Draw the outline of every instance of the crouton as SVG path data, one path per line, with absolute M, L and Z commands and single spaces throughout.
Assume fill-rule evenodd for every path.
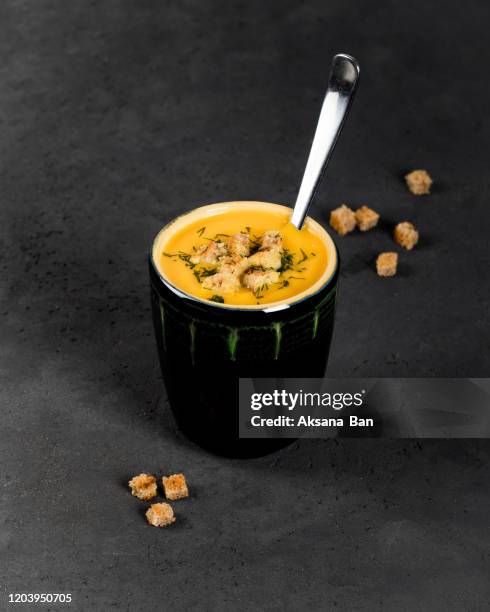
M 165 503 L 155 503 L 157 504 L 152 504 L 146 512 L 146 517 L 149 524 L 158 527 L 165 527 L 175 522 L 175 518 L 174 513 L 172 508 L 169 504 Z
M 230 256 L 226 256 L 220 259 L 218 271 L 215 274 L 205 277 L 202 283 L 202 287 L 207 290 L 218 291 L 226 293 L 232 293 L 238 290 L 241 286 L 240 275 L 250 266 L 249 258 L 243 257 L 234 258 Z
M 235 258 L 243 257 L 247 257 L 250 252 L 250 239 L 248 234 L 240 233 L 232 235 L 228 243 L 228 250 L 230 255 Z
M 224 272 L 235 275 L 240 276 L 250 265 L 247 257 L 236 257 L 226 256 L 221 259 L 219 269 L 220 272 Z
M 360 231 L 367 231 L 373 228 L 377 225 L 380 215 L 373 210 L 366 206 L 362 206 L 356 210 L 355 215 L 357 224 Z
M 167 477 L 163 477 L 162 480 L 165 496 L 169 500 L 176 500 L 188 497 L 189 493 L 186 481 L 184 474 L 183 473 L 171 475 Z
M 228 251 L 225 243 L 212 241 L 208 244 L 202 245 L 193 256 L 190 257 L 190 261 L 194 264 L 209 265 L 216 265 L 219 261 L 220 257 L 227 255 Z
M 279 273 L 274 270 L 248 270 L 243 276 L 243 285 L 255 293 L 259 293 L 262 290 L 267 289 L 270 285 L 279 281 Z
M 405 180 L 408 188 L 412 194 L 417 195 L 422 195 L 429 194 L 431 186 L 433 181 L 427 171 L 422 169 L 418 169 L 420 170 L 415 170 L 405 175 Z
M 349 207 L 343 204 L 339 207 L 331 211 L 330 216 L 330 226 L 342 236 L 354 230 L 356 226 L 356 217 L 354 212 Z
M 152 475 L 142 473 L 139 475 L 132 478 L 128 483 L 128 484 L 131 489 L 132 495 L 142 500 L 149 500 L 157 495 L 157 485 L 156 478 Z
M 409 222 L 401 222 L 396 225 L 394 232 L 394 240 L 401 246 L 410 251 L 417 243 L 419 238 L 419 234 L 417 230 L 413 224 Z
M 229 269 L 224 270 L 216 273 L 205 278 L 202 283 L 202 287 L 207 290 L 218 291 L 225 293 L 232 293 L 238 290 L 241 285 L 239 275 Z
M 382 277 L 390 277 L 395 275 L 397 271 L 398 255 L 396 252 L 385 252 L 378 255 L 376 263 L 377 274 Z
M 281 266 L 281 250 L 275 248 L 271 248 L 273 249 L 260 250 L 248 258 L 248 267 L 261 267 L 267 270 L 278 270 Z
M 279 231 L 275 230 L 267 230 L 263 235 L 261 241 L 261 250 L 272 249 L 281 249 L 283 240 L 282 235 Z

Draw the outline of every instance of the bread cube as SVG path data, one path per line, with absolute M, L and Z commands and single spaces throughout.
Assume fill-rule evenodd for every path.
M 401 246 L 408 250 L 412 250 L 417 243 L 419 238 L 419 234 L 417 230 L 413 224 L 409 222 L 401 222 L 396 225 L 394 232 L 394 240 Z
M 395 275 L 397 271 L 398 255 L 396 252 L 385 252 L 378 255 L 376 262 L 376 267 L 378 276 L 385 277 L 390 277 Z
M 219 259 L 227 255 L 228 251 L 226 244 L 218 241 L 211 241 L 210 243 L 200 246 L 197 251 L 190 259 L 191 263 L 196 265 L 199 264 L 205 266 L 213 266 L 219 263 Z
M 248 267 L 260 267 L 266 270 L 272 269 L 277 270 L 281 267 L 282 259 L 282 252 L 280 248 L 268 248 L 266 249 L 261 249 L 248 258 L 247 263 Z
M 422 169 L 418 169 L 420 170 L 415 170 L 405 175 L 405 180 L 408 187 L 412 194 L 417 195 L 422 195 L 429 194 L 431 186 L 433 181 L 427 171 Z
M 349 207 L 343 204 L 339 207 L 331 211 L 330 216 L 330 226 L 338 233 L 343 236 L 355 229 L 356 225 L 356 217 L 354 212 Z
M 151 505 L 149 509 L 146 512 L 146 517 L 149 524 L 158 527 L 165 527 L 175 522 L 175 518 L 174 513 L 172 508 L 169 504 L 165 503 L 157 503 Z
M 132 478 L 128 483 L 128 484 L 131 489 L 132 495 L 141 500 L 149 500 L 157 495 L 157 485 L 156 478 L 152 475 L 143 473 Z
M 203 289 L 214 291 L 219 291 L 225 293 L 232 293 L 238 290 L 241 286 L 239 276 L 229 269 L 228 268 L 206 277 L 202 283 Z
M 186 481 L 184 474 L 180 473 L 161 478 L 162 479 L 163 487 L 164 488 L 165 496 L 168 500 L 176 500 L 188 497 L 189 495 L 188 489 Z
M 267 230 L 263 235 L 261 241 L 261 249 L 281 249 L 283 245 L 283 239 L 282 235 L 279 231 L 275 230 Z
M 269 288 L 273 284 L 278 282 L 280 277 L 279 273 L 274 270 L 262 271 L 264 270 L 254 270 L 252 269 L 244 274 L 243 279 L 243 285 L 255 293 L 260 293 Z
M 373 228 L 377 225 L 380 215 L 373 210 L 366 206 L 363 206 L 356 210 L 355 215 L 357 224 L 360 231 L 367 231 Z
M 228 243 L 228 248 L 230 255 L 234 258 L 247 257 L 250 252 L 250 238 L 248 234 L 240 233 L 232 235 Z

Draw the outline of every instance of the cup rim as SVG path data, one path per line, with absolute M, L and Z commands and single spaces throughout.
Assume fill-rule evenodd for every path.
M 180 289 L 163 276 L 154 259 L 155 248 L 162 233 L 180 219 L 198 210 L 233 204 L 248 204 L 272 206 L 293 211 L 290 207 L 279 204 L 255 201 L 231 201 L 229 202 L 219 202 L 196 207 L 177 216 L 163 226 L 156 235 L 151 244 L 149 259 L 153 270 L 165 287 L 178 297 L 204 307 L 232 312 L 238 312 L 247 313 L 258 312 L 267 314 L 279 312 L 300 305 L 316 296 L 331 284 L 336 277 L 339 267 L 339 253 L 337 245 L 332 237 L 319 222 L 309 216 L 306 219 L 320 228 L 330 240 L 335 253 L 335 265 L 329 276 L 315 291 L 305 294 L 305 292 L 298 294 L 298 299 L 291 298 L 288 302 L 272 303 L 260 305 L 246 306 L 219 303 L 206 300 L 185 292 Z

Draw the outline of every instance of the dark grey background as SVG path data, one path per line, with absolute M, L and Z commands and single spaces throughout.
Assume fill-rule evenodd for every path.
M 488 2 L 310 1 L 106 1 L 4 0 L 0 5 L 0 187 L 2 253 L 1 358 L 2 365 L 1 472 L 2 610 L 9 592 L 73 592 L 75 610 L 298 610 L 482 610 L 488 607 L 488 443 L 481 441 L 416 442 L 304 440 L 276 455 L 253 461 L 225 461 L 194 448 L 175 432 L 165 402 L 151 329 L 145 258 L 150 241 L 162 225 L 179 212 L 210 201 L 248 198 L 293 203 L 326 84 L 330 56 L 339 50 L 357 55 L 363 70 L 360 92 L 313 211 L 321 222 L 338 203 L 367 204 L 380 211 L 385 223 L 375 232 L 338 239 L 343 263 L 337 325 L 329 371 L 332 376 L 489 376 L 488 199 Z M 124 482 L 143 470 L 165 473 L 181 470 L 187 473 L 193 497 L 175 504 L 179 522 L 163 532 L 145 526 L 142 503 L 130 497 Z M 421 243 L 413 253 L 402 253 L 399 277 L 379 280 L 372 269 L 377 251 L 391 247 L 390 222 L 413 219 L 420 229 Z M 400 176 L 412 167 L 426 167 L 436 180 L 432 197 L 416 199 L 407 192 Z

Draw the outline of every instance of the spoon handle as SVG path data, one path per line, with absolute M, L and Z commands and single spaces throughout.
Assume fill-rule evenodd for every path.
M 291 223 L 298 229 L 301 229 L 321 178 L 330 158 L 350 106 L 357 83 L 360 70 L 357 60 L 351 56 L 344 54 L 338 54 L 333 57 L 327 91 L 321 111 L 306 167 L 291 219 Z

